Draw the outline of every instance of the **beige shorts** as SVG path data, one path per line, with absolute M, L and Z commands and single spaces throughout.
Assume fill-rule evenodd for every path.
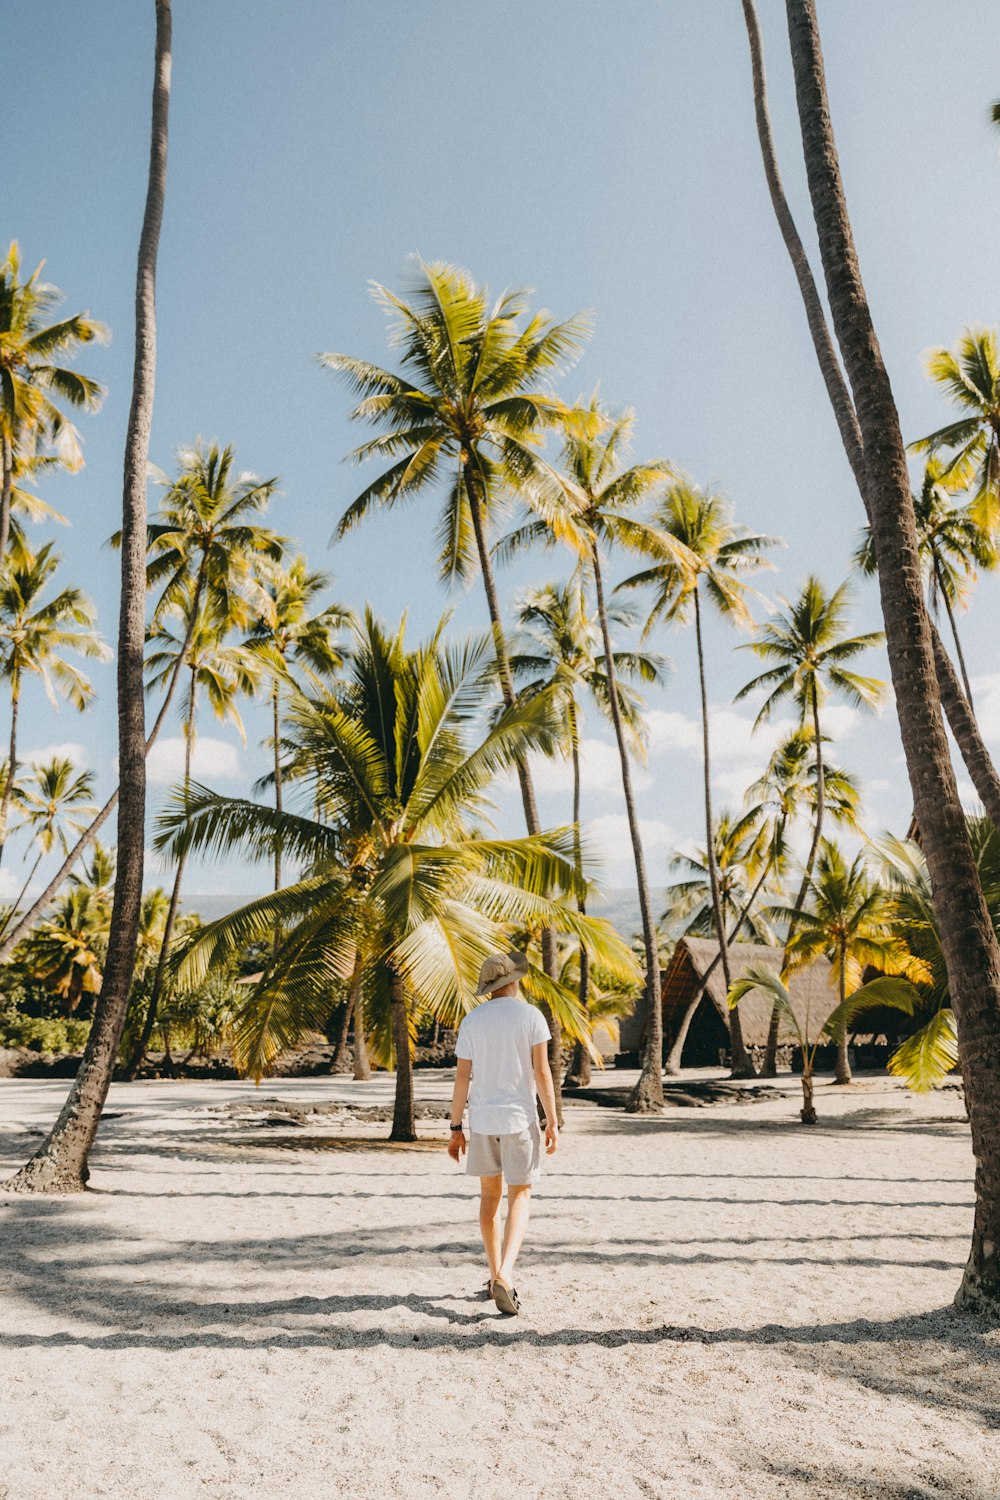
M 541 1134 L 537 1125 L 519 1132 L 497 1135 L 470 1133 L 465 1173 L 482 1177 L 502 1174 L 509 1185 L 519 1186 L 537 1183 L 541 1177 Z

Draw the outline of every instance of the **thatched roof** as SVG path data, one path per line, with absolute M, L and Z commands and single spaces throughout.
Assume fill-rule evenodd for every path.
M 662 997 L 665 1030 L 669 1033 L 675 1030 L 719 950 L 718 941 L 684 936 L 677 944 L 662 981 Z M 837 995 L 830 983 L 830 963 L 824 958 L 792 975 L 788 983 L 793 1008 L 801 1025 L 805 1028 L 807 1012 L 810 1039 L 815 1039 L 823 1022 L 837 1004 Z M 772 1001 L 766 993 L 757 991 L 743 999 L 739 1007 L 744 1039 L 747 1045 L 765 1045 L 772 1011 Z M 733 980 L 741 977 L 749 965 L 763 962 L 777 973 L 781 971 L 783 950 L 774 946 L 737 942 L 729 945 L 730 972 Z M 722 1017 L 727 1017 L 726 987 L 721 963 L 717 963 L 706 985 L 706 994 Z M 789 1019 L 783 1018 L 779 1035 L 782 1041 L 796 1040 Z

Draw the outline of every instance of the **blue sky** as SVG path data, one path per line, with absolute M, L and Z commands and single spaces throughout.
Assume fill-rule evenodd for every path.
M 448 606 L 459 629 L 483 628 L 481 591 L 446 596 L 434 575 L 433 498 L 375 521 L 330 551 L 333 526 L 362 481 L 342 458 L 355 441 L 346 394 L 312 356 L 333 349 L 385 361 L 384 318 L 366 294 L 369 279 L 403 285 L 412 253 L 459 262 L 494 288 L 528 284 L 557 316 L 593 308 L 597 331 L 562 393 L 591 391 L 638 411 L 636 456 L 664 454 L 729 494 L 743 523 L 787 540 L 767 590 L 792 594 L 810 569 L 835 586 L 847 573 L 861 512 L 823 391 L 760 169 L 741 7 L 688 0 L 557 0 L 489 6 L 438 0 L 219 5 L 174 0 L 174 69 L 168 190 L 159 271 L 159 361 L 151 459 L 164 468 L 198 435 L 234 445 L 239 466 L 282 479 L 270 519 L 335 576 L 334 597 L 427 630 Z M 998 136 L 989 125 L 1000 17 L 981 0 L 827 0 L 820 7 L 832 108 L 862 267 L 907 437 L 940 424 L 948 409 L 921 372 L 920 353 L 974 323 L 997 323 Z M 65 291 L 68 309 L 88 308 L 114 335 L 79 364 L 109 387 L 103 412 L 83 419 L 87 468 L 46 485 L 45 495 L 73 521 L 56 535 L 68 579 L 88 588 L 110 639 L 117 612 L 117 559 L 103 543 L 119 520 L 122 448 L 130 392 L 134 266 L 147 166 L 153 1 L 109 0 L 89 6 L 44 0 L 6 11 L 0 80 L 10 130 L 0 231 Z M 654 879 L 664 881 L 670 851 L 701 836 L 693 637 L 684 633 L 655 643 L 676 663 L 668 688 L 651 699 L 653 734 L 640 797 Z M 720 799 L 731 802 L 767 756 L 768 742 L 750 737 L 751 711 L 730 701 L 755 664 L 714 621 L 707 632 Z M 905 826 L 910 796 L 891 710 L 869 723 L 840 708 L 831 718 L 839 759 L 866 783 L 869 827 Z M 113 785 L 114 665 L 94 672 L 100 698 L 83 718 L 30 692 L 24 712 L 24 750 L 73 743 L 106 792 Z M 780 0 L 761 0 L 774 124 L 786 183 L 802 231 L 812 245 Z M 587 753 L 592 836 L 612 884 L 628 880 L 623 811 L 608 734 L 591 717 Z M 987 579 L 963 625 L 986 730 L 1000 748 L 1000 676 L 990 643 L 1000 625 L 997 583 Z M 265 713 L 250 708 L 246 751 L 231 732 L 204 720 L 201 775 L 222 789 L 243 790 L 264 767 Z M 265 874 L 192 867 L 190 890 L 255 890 Z M 151 768 L 153 809 L 180 762 L 177 725 Z M 520 586 L 558 574 L 560 561 L 542 556 L 503 578 L 508 606 Z M 564 773 L 542 775 L 543 814 L 554 823 L 568 818 Z M 875 589 L 857 588 L 857 627 L 878 625 Z M 502 791 L 501 818 L 516 827 L 516 802 Z

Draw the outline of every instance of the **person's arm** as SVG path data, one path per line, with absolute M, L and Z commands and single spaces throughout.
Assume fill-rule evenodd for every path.
M 546 1154 L 552 1154 L 558 1149 L 558 1126 L 554 1086 L 548 1059 L 548 1041 L 539 1041 L 532 1046 L 532 1063 L 536 1089 L 546 1118 L 545 1136 Z
M 472 1066 L 471 1059 L 458 1058 L 450 1114 L 449 1125 L 462 1123 L 468 1097 Z M 456 1162 L 460 1162 L 461 1155 L 468 1149 L 464 1130 L 449 1130 L 448 1153 Z

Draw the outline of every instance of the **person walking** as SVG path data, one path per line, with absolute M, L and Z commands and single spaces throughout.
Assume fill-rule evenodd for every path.
M 541 1177 L 541 1137 L 536 1106 L 536 1091 L 545 1115 L 545 1153 L 552 1156 L 559 1146 L 554 1086 L 546 1052 L 551 1030 L 540 1011 L 519 996 L 519 983 L 529 968 L 525 954 L 513 952 L 484 959 L 475 996 L 488 1000 L 467 1014 L 460 1025 L 456 1046 L 457 1069 L 452 1101 L 448 1154 L 458 1163 L 467 1152 L 466 1173 L 480 1178 L 480 1228 L 489 1267 L 488 1294 L 502 1313 L 516 1316 L 521 1305 L 512 1281 L 515 1263 L 527 1230 L 531 1188 Z M 507 1214 L 501 1237 L 500 1214 L 505 1178 L 508 1192 Z M 466 1138 L 462 1117 L 468 1100 L 471 1134 Z

